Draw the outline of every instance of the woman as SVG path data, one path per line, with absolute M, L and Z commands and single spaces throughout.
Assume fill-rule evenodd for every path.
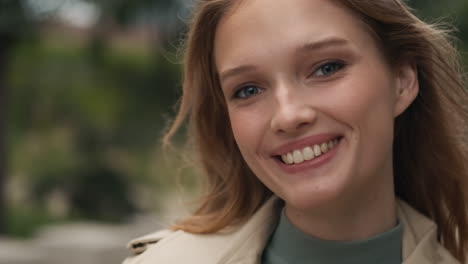
M 416 18 L 401 0 L 297 0 L 279 1 L 259 0 L 205 0 L 198 3 L 187 41 L 184 91 L 179 113 L 165 140 L 166 144 L 188 117 L 190 124 L 189 141 L 208 180 L 207 195 L 194 215 L 173 227 L 171 231 L 158 232 L 136 240 L 130 244 L 135 256 L 128 258 L 125 263 L 441 263 L 465 263 L 468 236 L 467 199 L 464 193 L 468 181 L 467 158 L 467 97 L 457 54 L 445 32 Z

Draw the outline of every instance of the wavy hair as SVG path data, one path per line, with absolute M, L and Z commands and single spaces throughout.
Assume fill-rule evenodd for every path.
M 417 66 L 420 89 L 418 96 L 407 110 L 396 118 L 393 151 L 395 192 L 397 196 L 434 221 L 438 227 L 438 239 L 457 259 L 464 263 L 467 250 L 468 228 L 467 198 L 468 162 L 468 111 L 467 107 L 468 95 L 458 52 L 454 45 L 455 40 L 448 31 L 438 25 L 427 24 L 415 16 L 410 8 L 401 0 L 335 0 L 356 14 L 371 30 L 389 64 L 395 66 L 403 62 L 413 63 Z M 200 234 L 216 232 L 245 221 L 273 194 L 255 176 L 244 161 L 233 136 L 225 103 L 214 62 L 214 39 L 217 26 L 236 1 L 230 0 L 200 0 L 196 4 L 185 45 L 183 93 L 178 113 L 162 143 L 168 146 L 176 132 L 188 121 L 188 144 L 207 178 L 206 194 L 193 215 L 177 224 L 172 228 Z

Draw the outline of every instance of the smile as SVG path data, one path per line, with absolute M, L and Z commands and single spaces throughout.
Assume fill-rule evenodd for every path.
M 286 164 L 290 165 L 303 163 L 303 162 L 312 160 L 330 151 L 338 145 L 340 139 L 336 138 L 331 140 L 305 147 L 301 149 L 294 150 L 285 154 L 281 155 L 281 161 Z

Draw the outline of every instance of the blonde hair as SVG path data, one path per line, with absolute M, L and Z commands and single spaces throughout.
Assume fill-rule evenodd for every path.
M 468 110 L 464 104 L 468 102 L 468 93 L 464 86 L 463 74 L 458 53 L 449 34 L 438 26 L 425 23 L 413 15 L 409 7 L 401 0 L 337 0 L 351 10 L 370 27 L 390 65 L 406 62 L 414 63 L 418 69 L 420 92 L 411 106 L 395 120 L 395 135 L 393 148 L 395 189 L 396 195 L 437 223 L 439 241 L 463 264 L 467 250 L 468 229 L 467 198 L 464 192 L 467 186 L 468 174 L 467 158 Z M 207 178 L 207 190 L 199 208 L 193 215 L 173 227 L 193 233 L 212 233 L 237 224 L 247 219 L 271 196 L 271 192 L 255 176 L 244 161 L 233 137 L 227 110 L 214 63 L 214 38 L 216 29 L 220 21 L 232 7 L 234 0 L 202 0 L 197 3 L 187 39 L 185 52 L 183 94 L 178 114 L 164 138 L 164 144 L 169 146 L 172 137 L 188 118 L 188 141 Z

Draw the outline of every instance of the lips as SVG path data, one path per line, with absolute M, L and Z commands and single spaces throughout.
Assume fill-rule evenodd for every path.
M 344 136 L 336 134 L 331 135 L 322 135 L 309 137 L 298 141 L 283 145 L 277 151 L 284 151 L 275 153 L 287 153 L 280 155 L 275 155 L 272 157 L 274 160 L 284 172 L 291 174 L 296 174 L 320 168 L 326 164 L 335 157 L 341 147 Z M 322 147 L 325 142 L 327 142 L 328 151 L 323 151 L 320 148 L 320 155 L 315 155 L 314 149 L 314 158 L 306 160 L 302 152 L 302 157 L 298 157 L 294 157 L 294 152 L 298 156 L 298 152 L 308 148 L 313 149 L 309 146 L 314 146 L 314 148 Z M 293 157 L 292 164 L 289 159 L 284 163 L 283 156 L 292 153 Z M 328 143 L 332 142 L 332 147 L 328 149 Z M 301 158 L 305 159 L 301 161 Z

